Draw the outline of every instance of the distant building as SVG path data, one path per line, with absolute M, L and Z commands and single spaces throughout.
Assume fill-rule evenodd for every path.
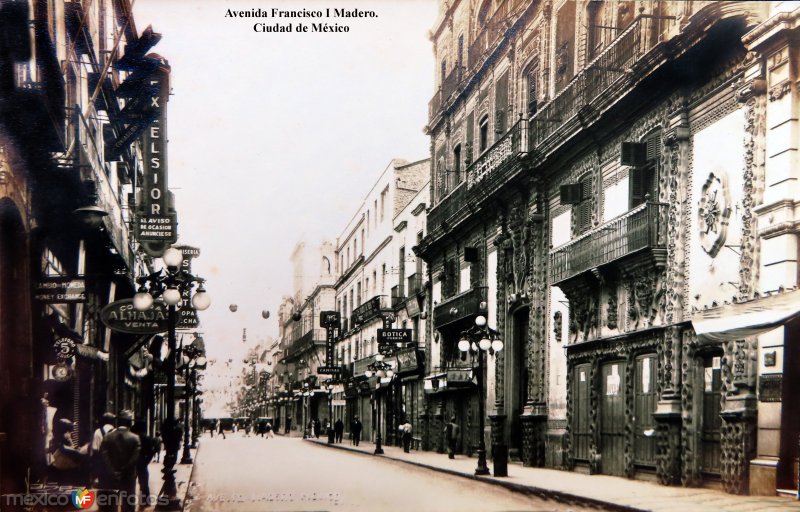
M 409 163 L 403 160 L 393 160 L 376 180 L 337 241 L 336 311 L 340 312 L 342 320 L 341 334 L 336 344 L 337 363 L 344 367 L 344 375 L 352 378 L 334 391 L 337 402 L 336 418 L 342 418 L 346 425 L 357 415 L 363 422 L 365 439 L 374 435 L 377 416 L 373 403 L 382 408 L 382 437 L 393 436 L 397 429 L 393 427 L 402 411 L 399 389 L 399 380 L 394 381 L 392 393 L 387 389 L 388 381 L 376 392 L 379 377 L 364 378 L 367 366 L 374 362 L 378 349 L 377 330 L 384 327 L 385 317 L 393 316 L 393 327 L 398 328 L 398 309 L 406 302 L 409 276 L 418 277 L 416 259 L 410 247 L 406 245 L 407 229 L 415 229 L 411 239 L 416 239 L 417 230 L 424 231 L 424 225 L 417 222 L 417 217 L 405 212 L 410 203 L 424 201 L 419 193 L 426 186 L 429 173 L 429 160 Z M 419 340 L 419 330 L 412 333 L 414 344 Z M 402 214 L 405 225 L 396 219 Z M 412 287 L 417 286 L 417 280 L 411 279 Z M 407 316 L 406 327 L 412 327 Z M 418 208 L 416 216 L 423 212 Z M 389 402 L 389 396 L 396 397 Z

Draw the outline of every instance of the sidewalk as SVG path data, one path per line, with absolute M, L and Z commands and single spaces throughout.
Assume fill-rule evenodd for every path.
M 405 453 L 399 447 L 385 446 L 382 457 L 458 476 L 475 479 L 505 487 L 518 492 L 552 498 L 563 502 L 590 505 L 606 510 L 629 511 L 684 512 L 699 512 L 800 511 L 800 502 L 784 497 L 737 496 L 711 489 L 662 486 L 658 484 L 603 475 L 590 475 L 551 469 L 525 467 L 509 462 L 508 477 L 474 476 L 477 459 L 460 455 L 451 461 L 446 455 L 434 452 L 416 451 Z M 359 447 L 351 446 L 346 439 L 342 444 L 328 445 L 326 438 L 308 440 L 319 445 L 373 456 L 374 444 L 362 441 Z
M 185 503 L 193 469 L 195 464 L 180 464 L 180 458 L 183 452 L 183 448 L 179 449 L 178 463 L 174 465 L 175 473 L 175 479 L 177 490 L 177 494 L 181 504 L 181 510 Z M 162 471 L 165 452 L 162 450 L 160 458 L 160 462 L 152 461 L 148 467 L 149 475 L 150 495 L 154 498 L 158 497 L 163 484 L 163 475 Z M 202 443 L 198 442 L 198 448 L 190 450 L 193 463 L 196 459 L 200 444 Z M 153 510 L 153 507 L 139 507 L 139 510 Z

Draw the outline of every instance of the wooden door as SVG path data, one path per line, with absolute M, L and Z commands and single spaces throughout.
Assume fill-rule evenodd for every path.
M 582 461 L 589 461 L 590 436 L 589 419 L 590 404 L 589 391 L 589 386 L 590 364 L 582 364 L 576 366 L 573 370 L 573 383 L 572 422 L 571 428 L 572 434 L 573 458 Z
M 720 415 L 721 409 L 721 373 L 719 356 L 706 356 L 703 361 L 702 421 L 701 434 L 701 472 L 713 476 L 720 476 L 720 437 L 721 419 Z
M 634 460 L 637 465 L 655 467 L 655 453 L 656 449 L 655 438 L 655 422 L 653 418 L 657 403 L 657 397 L 655 389 L 656 380 L 655 363 L 655 357 L 652 353 L 636 358 L 636 370 L 634 390 L 635 394 L 634 401 Z
M 625 432 L 625 369 L 624 362 L 618 361 L 603 364 L 601 368 L 600 424 L 600 434 L 601 472 L 605 474 L 623 476 L 625 467 L 624 456 Z

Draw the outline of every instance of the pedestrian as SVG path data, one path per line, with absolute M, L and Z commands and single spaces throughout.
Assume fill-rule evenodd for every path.
M 156 453 L 157 447 L 157 442 L 155 438 L 147 435 L 144 421 L 136 421 L 131 431 L 140 437 L 140 448 L 138 461 L 136 467 L 137 476 L 139 487 L 140 503 L 144 506 L 149 506 L 151 503 L 151 498 L 149 484 L 149 465 Z
M 285 434 L 289 435 L 290 433 L 292 419 L 289 417 L 286 418 Z
M 410 453 L 410 449 L 412 438 L 412 425 L 407 419 L 404 424 L 401 425 L 401 432 L 404 451 L 406 453 Z
M 336 421 L 334 425 L 335 435 L 335 442 L 337 443 L 341 443 L 342 441 L 343 433 L 344 429 L 344 425 L 341 419 L 341 418 Z
M 444 429 L 445 437 L 447 444 L 448 458 L 453 459 L 455 458 L 455 454 L 457 441 L 459 434 L 460 429 L 456 422 L 454 414 L 446 425 Z
M 318 418 L 314 418 L 313 421 L 313 434 L 315 438 L 319 438 L 320 434 L 321 426 L 320 420 Z
M 358 447 L 360 440 L 361 434 L 363 426 L 358 417 L 359 416 L 355 416 L 351 424 L 350 428 L 352 436 L 352 444 Z
M 92 441 L 90 447 L 90 461 L 92 468 L 92 482 L 95 483 L 99 482 L 100 474 L 104 468 L 104 463 L 100 453 L 100 449 L 103 438 L 115 428 L 114 425 L 116 417 L 113 413 L 107 412 L 102 415 L 99 427 L 94 431 Z
M 217 423 L 219 424 L 218 433 L 224 438 L 222 439 L 226 439 L 225 432 L 225 430 L 222 422 L 221 421 Z
M 155 458 L 156 462 L 160 462 L 160 454 L 163 448 L 163 440 L 160 431 L 156 431 L 154 439 L 155 441 Z
M 272 426 L 268 421 L 264 426 L 264 431 L 266 435 L 267 438 L 274 438 L 273 430 Z
M 217 428 L 217 421 L 215 420 L 211 422 L 210 429 L 210 435 L 212 439 L 214 437 L 214 433 Z
M 122 503 L 122 512 L 134 512 L 136 508 L 136 486 L 137 466 L 139 461 L 141 446 L 140 437 L 130 431 L 133 420 L 132 412 L 123 409 L 118 415 L 118 427 L 103 438 L 100 450 L 106 465 L 106 470 L 100 483 L 100 488 L 106 495 L 104 500 L 98 499 L 98 505 L 102 505 L 101 510 L 116 510 L 116 503 Z
M 51 465 L 59 481 L 64 484 L 85 485 L 85 473 L 89 449 L 89 443 L 81 447 L 76 447 L 71 435 L 74 425 L 72 421 L 66 418 L 60 418 L 53 426 L 54 435 L 51 441 L 50 450 L 52 457 Z

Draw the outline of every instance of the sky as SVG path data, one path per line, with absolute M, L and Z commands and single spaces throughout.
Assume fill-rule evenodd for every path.
M 209 359 L 216 359 L 218 366 L 209 368 L 208 389 L 231 379 L 224 360 L 240 364 L 247 347 L 277 334 L 277 308 L 283 295 L 292 295 L 291 251 L 300 239 L 315 243 L 325 238 L 334 242 L 379 174 L 394 157 L 413 161 L 429 157 L 429 139 L 424 135 L 428 103 L 434 91 L 434 64 L 429 32 L 437 18 L 437 0 L 365 0 L 350 2 L 283 0 L 132 0 L 136 27 L 140 33 L 149 25 L 164 37 L 152 50 L 166 58 L 171 66 L 172 95 L 168 104 L 168 183 L 177 200 L 179 243 L 199 247 L 202 253 L 193 262 L 193 272 L 205 278 L 213 306 L 199 316 Z M 227 11 L 273 10 L 361 9 L 375 11 L 376 18 L 279 19 L 226 17 Z M 292 23 L 292 33 L 256 33 L 254 23 L 276 24 Z M 312 33 L 312 21 L 349 26 L 347 33 Z M 310 28 L 308 33 L 296 32 L 298 22 Z M 242 343 L 243 328 L 247 331 L 248 345 Z M 270 319 L 264 320 L 261 311 L 270 311 Z

